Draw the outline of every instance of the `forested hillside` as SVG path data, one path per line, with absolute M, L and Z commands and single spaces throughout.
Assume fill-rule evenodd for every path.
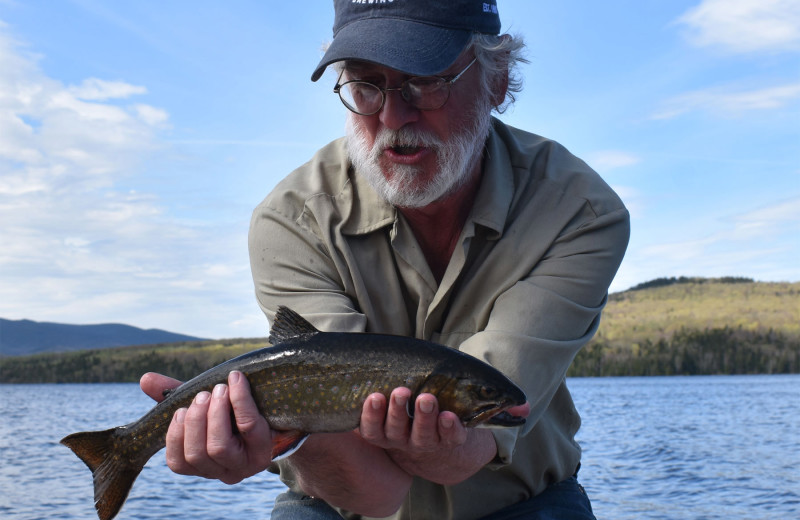
M 130 347 L 0 358 L 0 383 L 75 383 L 136 382 L 144 372 L 157 371 L 181 380 L 186 380 L 222 362 L 244 353 L 268 345 L 267 339 L 234 339 L 223 341 L 184 342 L 168 344 Z
M 711 279 L 671 278 L 652 281 L 627 291 L 610 295 L 597 336 L 578 355 L 569 372 L 570 376 L 736 374 L 800 373 L 800 283 L 766 283 L 738 278 Z M 28 356 L 0 358 L 0 382 L 111 382 L 136 381 L 146 371 L 157 371 L 185 380 L 227 359 L 268 344 L 265 339 L 233 339 L 224 341 L 191 342 Z
M 767 283 L 738 278 L 707 279 L 689 278 L 655 280 L 627 291 L 610 295 L 598 334 L 577 357 L 568 374 L 575 376 L 705 374 L 800 373 L 800 283 Z

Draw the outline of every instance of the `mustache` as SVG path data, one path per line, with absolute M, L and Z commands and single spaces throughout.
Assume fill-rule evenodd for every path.
M 413 128 L 403 127 L 397 130 L 385 128 L 381 128 L 375 138 L 371 153 L 374 157 L 379 157 L 385 149 L 394 148 L 406 148 L 421 147 L 430 148 L 436 151 L 443 148 L 444 144 L 438 137 L 428 132 Z

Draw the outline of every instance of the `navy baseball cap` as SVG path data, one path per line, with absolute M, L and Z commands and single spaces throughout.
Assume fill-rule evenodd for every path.
M 312 81 L 317 81 L 328 65 L 341 60 L 355 60 L 368 62 L 398 70 L 411 75 L 427 76 L 439 73 L 451 66 L 467 46 L 472 33 L 499 34 L 501 25 L 495 0 L 334 0 L 335 16 L 333 30 L 334 38 L 311 77 Z

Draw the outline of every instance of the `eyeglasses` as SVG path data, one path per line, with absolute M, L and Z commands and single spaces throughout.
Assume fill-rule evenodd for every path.
M 360 80 L 347 81 L 341 84 L 339 83 L 344 73 L 343 69 L 332 92 L 338 94 L 343 104 L 354 113 L 365 116 L 372 115 L 380 111 L 385 102 L 387 91 L 398 91 L 404 101 L 421 110 L 435 110 L 445 105 L 449 98 L 451 86 L 478 60 L 474 58 L 463 70 L 450 79 L 437 76 L 423 76 L 413 77 L 403 82 L 399 87 L 391 88 L 383 88 L 369 82 Z

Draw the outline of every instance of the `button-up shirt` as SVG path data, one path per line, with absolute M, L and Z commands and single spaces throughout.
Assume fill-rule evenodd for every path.
M 565 382 L 567 368 L 578 351 L 596 333 L 609 286 L 624 255 L 629 235 L 629 214 L 617 195 L 591 168 L 554 141 L 507 126 L 495 118 L 485 149 L 481 185 L 443 278 L 437 283 L 408 223 L 396 208 L 382 200 L 348 160 L 346 139 L 335 140 L 283 180 L 253 212 L 249 241 L 251 265 L 258 304 L 271 320 L 278 305 L 289 306 L 322 330 L 397 334 L 435 341 L 483 359 L 505 373 L 525 391 L 532 409 L 525 426 L 493 430 L 499 452 L 494 462 L 460 484 L 445 487 L 416 477 L 404 505 L 393 519 L 475 519 L 542 492 L 548 485 L 572 476 L 580 460 L 580 448 L 573 438 L 581 423 Z M 273 467 L 291 487 L 295 483 L 288 466 L 278 463 Z

